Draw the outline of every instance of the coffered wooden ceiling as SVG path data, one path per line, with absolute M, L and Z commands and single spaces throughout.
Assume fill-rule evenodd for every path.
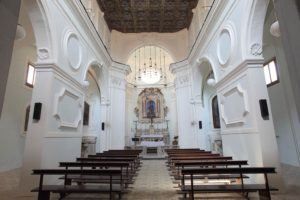
M 188 28 L 191 22 L 193 15 L 192 10 L 197 6 L 198 0 L 97 0 L 98 4 L 100 8 L 104 13 L 104 17 L 109 28 L 125 33 L 153 32 L 165 33 L 176 32 L 185 28 Z

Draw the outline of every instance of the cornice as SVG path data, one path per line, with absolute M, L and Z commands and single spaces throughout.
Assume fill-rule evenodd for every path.
M 241 73 L 241 72 L 245 71 L 250 68 L 258 68 L 258 65 L 263 65 L 264 61 L 262 58 L 259 58 L 255 59 L 246 59 L 237 65 L 237 67 L 235 68 L 227 74 L 227 75 L 223 77 L 216 83 L 215 87 L 217 88 L 230 80 L 236 75 Z
M 190 66 L 189 63 L 190 62 L 186 59 L 184 60 L 183 60 L 179 62 L 173 63 L 171 64 L 169 70 L 170 68 L 171 73 L 175 74 L 176 73 L 186 70 L 188 70 Z
M 110 69 L 110 70 L 122 73 L 127 76 L 130 72 L 131 74 L 131 69 L 129 65 L 113 61 L 111 64 Z
M 86 90 L 86 85 L 87 85 L 86 81 L 80 82 L 73 77 L 62 69 L 56 64 L 51 62 L 38 62 L 40 63 L 35 63 L 36 72 L 37 71 L 41 71 L 39 72 L 45 71 L 43 72 L 50 71 L 51 71 L 60 76 L 65 80 L 67 80 L 75 86 L 80 89 L 84 91 Z

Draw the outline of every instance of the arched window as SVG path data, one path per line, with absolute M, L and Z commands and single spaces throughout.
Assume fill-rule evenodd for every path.
M 213 97 L 212 102 L 212 112 L 213 124 L 213 128 L 220 128 L 220 118 L 219 113 L 218 100 L 217 95 Z

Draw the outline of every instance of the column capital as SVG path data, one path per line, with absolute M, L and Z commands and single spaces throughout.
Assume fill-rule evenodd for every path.
M 110 69 L 108 69 L 112 72 L 116 73 L 120 73 L 126 76 L 130 73 L 131 73 L 131 69 L 130 66 L 125 64 L 113 61 L 111 64 Z
M 190 64 L 188 60 L 186 59 L 184 60 L 179 62 L 173 63 L 170 65 L 170 69 L 171 73 L 176 74 L 182 71 L 184 71 L 190 68 Z

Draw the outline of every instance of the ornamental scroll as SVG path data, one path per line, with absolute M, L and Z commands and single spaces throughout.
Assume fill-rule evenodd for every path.
M 146 88 L 139 94 L 138 99 L 138 105 L 135 109 L 136 114 L 138 113 L 139 122 L 140 121 L 147 122 L 152 121 L 159 122 L 165 119 L 165 110 L 167 110 L 165 107 L 165 102 L 164 97 L 160 89 L 156 88 Z

